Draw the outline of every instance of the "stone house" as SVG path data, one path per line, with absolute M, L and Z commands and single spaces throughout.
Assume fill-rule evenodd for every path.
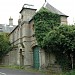
M 36 13 L 36 9 L 32 8 L 29 7 L 33 5 L 31 5 L 25 4 L 22 8 L 21 12 L 20 10 L 21 17 L 22 18 L 18 20 L 18 26 L 16 26 L 16 28 L 11 32 L 9 36 L 10 36 L 10 39 L 11 45 L 15 48 L 11 51 L 4 57 L 3 62 L 4 64 L 9 65 L 19 65 L 24 66 L 37 68 L 38 69 L 46 67 L 50 64 L 55 64 L 55 62 L 56 60 L 54 55 L 52 54 L 48 54 L 50 53 L 44 52 L 46 51 L 38 47 L 38 45 L 35 37 L 34 36 L 35 33 L 34 28 L 34 20 L 33 22 L 32 18 Z M 68 16 L 64 14 L 52 6 L 48 3 L 45 3 L 43 7 L 47 8 L 50 12 L 58 14 L 61 16 L 61 24 L 67 24 L 67 18 Z M 30 6 L 28 7 L 23 7 L 25 6 Z

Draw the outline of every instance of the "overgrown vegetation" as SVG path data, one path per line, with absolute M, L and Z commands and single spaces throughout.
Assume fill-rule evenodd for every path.
M 40 11 L 36 13 L 35 17 L 34 15 L 34 20 L 35 26 L 34 24 L 35 31 L 35 35 L 39 45 L 40 46 L 42 47 L 42 43 L 44 38 L 48 32 L 52 29 L 53 29 L 54 26 L 59 26 L 60 24 L 60 16 L 57 14 L 52 13 L 47 10 L 46 8 L 41 8 L 43 9 L 40 9 Z
M 57 59 L 56 63 L 61 65 L 61 66 L 64 70 L 67 69 L 71 68 L 71 63 L 72 65 L 71 60 L 71 55 L 75 55 L 73 54 L 75 51 L 74 52 L 75 48 L 75 26 L 61 25 L 60 24 L 60 16 L 56 14 L 50 12 L 45 8 L 43 8 L 38 12 L 37 13 L 34 17 L 34 22 L 35 34 L 38 44 L 40 47 L 44 48 L 45 51 L 54 53 L 56 55 L 56 59 Z
M 75 70 L 71 70 L 71 71 L 61 74 L 62 75 L 75 75 Z
M 71 65 L 71 59 L 70 57 L 71 53 L 74 57 L 74 54 L 73 54 L 75 51 L 75 26 L 61 25 L 57 27 L 56 27 L 47 34 L 43 41 L 43 47 L 49 51 L 51 52 L 55 52 L 53 53 L 56 54 L 57 60 L 59 63 L 60 64 L 62 64 L 62 66 L 68 68 L 66 69 L 70 68 L 72 68 L 68 66 Z M 64 58 L 64 62 L 63 60 Z
M 7 33 L 0 33 L 0 59 L 5 55 L 11 50 L 11 48 L 8 35 Z

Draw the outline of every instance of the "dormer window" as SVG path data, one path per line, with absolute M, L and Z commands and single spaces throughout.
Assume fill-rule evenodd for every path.
M 3 32 L 2 28 L 0 28 L 0 32 Z

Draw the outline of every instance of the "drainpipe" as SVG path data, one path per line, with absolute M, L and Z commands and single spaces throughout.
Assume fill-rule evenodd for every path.
M 41 70 L 41 48 L 39 48 L 39 70 Z

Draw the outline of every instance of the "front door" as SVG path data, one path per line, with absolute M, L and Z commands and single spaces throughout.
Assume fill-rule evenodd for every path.
M 34 47 L 33 52 L 33 66 L 34 68 L 39 69 L 39 47 L 35 46 L 37 47 Z

